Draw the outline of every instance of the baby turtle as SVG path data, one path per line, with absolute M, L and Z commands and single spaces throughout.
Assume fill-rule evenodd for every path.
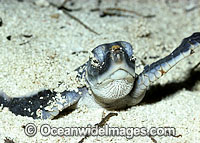
M 77 78 L 84 78 L 88 85 L 81 88 L 78 88 L 78 92 L 72 91 L 67 90 L 59 94 L 54 91 L 46 90 L 40 91 L 36 94 L 29 96 L 17 98 L 17 97 L 12 98 L 8 96 L 2 92 L 0 98 L 0 104 L 4 107 L 8 107 L 10 111 L 17 115 L 28 116 L 35 118 L 47 119 L 51 119 L 58 115 L 60 111 L 61 111 L 67 108 L 75 108 L 79 105 L 84 104 L 88 106 L 101 106 L 107 109 L 120 109 L 132 106 L 138 104 L 143 98 L 148 88 L 151 84 L 162 76 L 166 73 L 181 60 L 189 56 L 194 53 L 196 49 L 200 46 L 200 32 L 198 32 L 193 34 L 189 37 L 185 38 L 180 45 L 172 53 L 165 57 L 155 62 L 150 65 L 145 66 L 143 72 L 138 75 L 135 72 L 135 60 L 132 47 L 128 42 L 120 41 L 104 44 L 98 46 L 92 50 L 93 56 L 89 58 L 87 62 L 76 70 L 78 73 Z

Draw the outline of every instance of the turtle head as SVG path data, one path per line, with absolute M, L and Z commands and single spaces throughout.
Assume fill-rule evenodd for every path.
M 133 86 L 135 79 L 135 59 L 133 56 L 133 51 L 132 46 L 128 43 L 123 41 L 119 41 L 117 42 L 109 43 L 100 45 L 96 47 L 96 48 L 92 50 L 92 57 L 90 57 L 87 68 L 87 75 L 86 77 L 91 89 L 94 94 L 94 96 L 102 102 L 106 103 L 110 103 L 117 100 L 122 98 L 129 94 L 133 87 Z

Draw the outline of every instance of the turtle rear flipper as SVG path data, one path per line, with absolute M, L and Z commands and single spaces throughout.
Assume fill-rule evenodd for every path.
M 198 33 L 194 33 L 190 36 L 184 39 L 183 40 L 181 44 L 170 54 L 164 58 L 161 59 L 145 67 L 143 72 L 138 75 L 133 92 L 131 93 L 132 97 L 137 98 L 135 99 L 139 98 L 144 95 L 146 91 L 151 84 L 152 83 L 161 77 L 165 74 L 173 67 L 179 62 L 183 59 L 193 54 L 199 47 L 200 49 L 200 32 L 196 32 Z
M 51 90 L 42 90 L 44 91 L 39 91 L 39 92 L 33 95 L 22 97 L 9 98 L 9 97 L 4 94 L 0 94 L 0 104 L 3 104 L 3 107 L 8 107 L 10 111 L 16 115 L 19 115 L 32 117 L 35 119 L 41 118 L 42 119 L 51 119 L 58 115 L 60 111 L 64 110 L 64 109 L 73 105 L 77 103 L 81 96 L 77 93 L 74 91 L 65 91 L 61 93 L 58 94 L 58 93 L 50 91 Z

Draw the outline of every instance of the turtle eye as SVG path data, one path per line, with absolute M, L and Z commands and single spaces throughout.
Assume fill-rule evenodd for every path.
M 91 65 L 97 67 L 99 66 L 99 62 L 94 56 L 91 60 Z
M 133 54 L 130 59 L 130 61 L 136 61 L 136 58 Z

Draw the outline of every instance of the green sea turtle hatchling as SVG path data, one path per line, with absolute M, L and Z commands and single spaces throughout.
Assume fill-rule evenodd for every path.
M 28 116 L 35 118 L 47 119 L 51 119 L 58 115 L 63 109 L 80 106 L 82 104 L 89 106 L 99 106 L 108 109 L 119 109 L 135 105 L 139 103 L 143 98 L 147 89 L 150 85 L 152 83 L 158 79 L 167 72 L 180 61 L 186 57 L 194 53 L 196 49 L 200 46 L 200 32 L 197 32 L 188 37 L 183 40 L 179 47 L 166 57 L 155 62 L 150 65 L 145 66 L 143 72 L 138 75 L 135 72 L 135 59 L 133 55 L 133 51 L 132 47 L 129 43 L 122 41 L 104 44 L 98 46 L 92 50 L 92 55 L 87 62 L 76 70 L 78 73 L 77 78 L 79 79 L 84 78 L 88 86 L 84 86 L 78 89 L 78 91 L 72 91 L 66 90 L 59 94 L 54 91 L 47 90 L 43 90 L 33 95 L 24 97 L 17 98 L 17 97 L 12 98 L 8 96 L 2 92 L 0 98 L 0 104 L 4 107 L 8 107 L 10 111 L 17 115 Z M 89 92 L 90 89 L 93 92 Z

